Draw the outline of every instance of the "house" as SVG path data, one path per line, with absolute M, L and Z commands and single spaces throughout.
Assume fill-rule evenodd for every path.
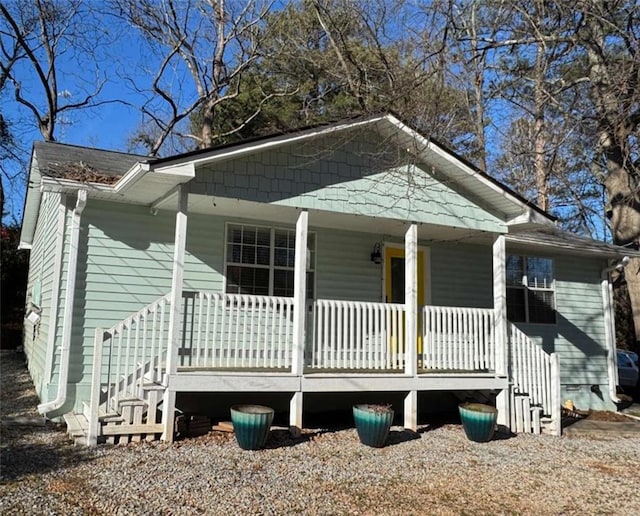
M 20 245 L 31 250 L 24 348 L 45 416 L 64 418 L 91 445 L 103 439 L 173 438 L 174 418 L 187 393 L 271 393 L 286 397 L 291 430 L 300 429 L 309 404 L 331 393 L 394 393 L 401 398 L 404 427 L 415 429 L 423 393 L 484 394 L 496 402 L 500 424 L 519 432 L 560 432 L 560 406 L 568 398 L 579 408 L 615 409 L 617 380 L 609 271 L 624 266 L 628 250 L 558 231 L 553 218 L 436 142 L 416 132 L 392 115 L 379 115 L 159 159 L 53 143 L 34 143 Z

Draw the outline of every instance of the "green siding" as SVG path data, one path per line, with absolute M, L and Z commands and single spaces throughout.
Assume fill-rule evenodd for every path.
M 146 207 L 90 201 L 83 213 L 72 341 L 73 356 L 70 369 L 71 401 L 78 408 L 88 395 L 92 358 L 94 328 L 113 325 L 170 290 L 175 216 L 168 211 L 152 215 Z M 552 256 L 555 261 L 557 303 L 560 315 L 557 325 L 521 325 L 523 330 L 547 350 L 560 352 L 563 388 L 580 388 L 582 392 L 593 384 L 601 385 L 606 393 L 606 371 L 602 311 L 599 284 L 600 261 L 566 256 Z M 371 263 L 370 254 L 373 244 L 386 239 L 384 235 L 310 227 L 316 235 L 317 248 L 315 289 L 317 298 L 371 301 L 381 301 L 383 266 Z M 430 250 L 430 270 L 427 274 L 432 305 L 492 307 L 492 247 L 460 243 L 450 244 L 426 242 L 419 242 Z M 225 223 L 230 222 L 294 228 L 294 220 L 291 225 L 190 214 L 188 222 L 187 253 L 185 260 L 185 289 L 221 291 L 223 287 L 224 247 Z M 44 256 L 38 234 L 31 269 L 37 268 Z M 65 253 L 63 279 L 60 296 L 63 301 L 68 248 Z M 579 396 L 566 393 L 568 397 L 578 401 Z M 590 406 L 598 405 L 591 399 Z
M 431 304 L 445 306 L 493 308 L 493 264 L 491 247 L 487 247 L 458 243 L 460 244 L 432 244 L 431 249 Z
M 68 383 L 77 385 L 70 392 L 70 402 L 78 410 L 88 394 L 93 356 L 93 338 L 96 327 L 108 328 L 170 291 L 173 258 L 175 215 L 169 212 L 149 213 L 149 208 L 89 200 L 82 217 L 74 306 L 74 325 L 71 344 L 72 354 Z M 216 290 L 221 289 L 222 277 L 218 271 L 222 262 L 224 221 L 191 214 L 189 218 L 184 283 L 185 289 Z M 68 260 L 69 237 L 67 237 L 63 265 L 63 278 L 61 292 L 61 313 L 63 313 Z M 59 369 L 59 353 L 55 357 L 55 382 Z M 58 341 L 62 335 L 61 319 L 58 328 Z
M 48 380 L 45 376 L 45 365 L 50 321 L 52 316 L 52 299 L 55 277 L 54 270 L 56 246 L 57 217 L 60 200 L 60 194 L 45 192 L 42 197 L 41 205 L 31 250 L 30 257 L 27 292 L 27 310 L 33 300 L 32 294 L 39 284 L 40 292 L 40 300 L 41 318 L 35 326 L 26 320 L 23 344 L 28 359 L 29 369 L 38 393 L 43 401 L 47 401 L 44 387 Z
M 382 265 L 376 265 L 370 261 L 371 250 L 374 243 L 382 239 L 379 235 L 322 229 L 317 229 L 316 292 L 316 298 L 358 301 L 380 301 L 382 296 Z
M 603 305 L 600 282 L 600 271 L 605 265 L 603 260 L 564 255 L 547 255 L 554 259 L 554 265 L 557 314 L 557 324 L 518 324 L 519 327 L 548 352 L 558 352 L 560 357 L 560 365 L 563 400 L 572 399 L 578 408 L 613 409 L 614 407 L 608 396 L 607 355 L 603 315 Z M 598 385 L 603 397 L 590 391 L 593 385 Z
M 455 186 L 436 179 L 437 171 L 430 171 L 413 164 L 406 153 L 400 157 L 386 148 L 372 133 L 367 141 L 355 139 L 339 142 L 327 139 L 325 148 L 290 145 L 276 150 L 262 152 L 249 157 L 208 166 L 200 170 L 190 188 L 191 192 L 303 208 L 421 222 L 499 232 L 506 231 L 504 223 L 456 191 Z

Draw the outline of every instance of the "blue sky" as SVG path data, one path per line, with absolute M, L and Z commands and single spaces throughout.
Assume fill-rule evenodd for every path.
M 123 151 L 128 151 L 128 140 L 143 119 L 137 106 L 144 102 L 143 96 L 135 92 L 124 79 L 125 72 L 133 77 L 139 89 L 149 88 L 150 74 L 143 69 L 152 67 L 156 61 L 153 56 L 143 52 L 135 31 L 130 29 L 124 33 L 119 34 L 107 48 L 99 49 L 97 68 L 92 68 L 72 49 L 64 52 L 58 62 L 58 85 L 60 104 L 77 102 L 83 99 L 87 93 L 93 93 L 99 81 L 105 81 L 98 100 L 102 102 L 118 100 L 125 100 L 134 106 L 128 106 L 118 102 L 108 102 L 95 107 L 81 109 L 67 112 L 59 119 L 54 133 L 56 140 L 65 143 Z M 27 108 L 15 101 L 13 85 L 8 84 L 0 99 L 2 103 L 2 114 L 11 124 L 10 128 L 15 140 L 19 143 L 22 162 L 27 163 L 33 142 L 43 139 L 39 131 L 34 117 Z M 23 96 L 44 112 L 44 92 L 31 66 L 25 60 L 13 70 L 21 83 Z M 5 222 L 21 222 L 25 182 L 24 176 L 19 180 L 3 183 L 5 191 Z M 13 174 L 18 172 L 17 165 L 13 163 L 2 163 Z M 110 58 L 107 54 L 113 54 L 115 58 Z

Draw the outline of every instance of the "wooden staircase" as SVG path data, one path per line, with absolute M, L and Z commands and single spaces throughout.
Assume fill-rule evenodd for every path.
M 169 317 L 169 296 L 166 295 L 107 330 L 96 329 L 94 344 L 94 356 L 91 399 L 83 404 L 82 414 L 67 414 L 65 418 L 70 436 L 79 444 L 91 446 L 104 442 L 115 444 L 158 439 L 164 430 L 159 415 L 165 390 L 164 358 L 166 354 Z
M 100 407 L 97 418 L 97 426 L 96 443 L 123 444 L 134 442 L 158 440 L 163 431 L 160 414 L 161 397 L 165 387 L 150 383 L 143 386 L 143 398 L 131 397 L 123 397 L 117 400 L 116 406 L 112 398 L 111 403 L 103 403 Z M 84 401 L 82 414 L 70 413 L 64 415 L 64 419 L 67 426 L 67 433 L 76 445 L 90 445 L 89 433 L 91 416 L 91 404 Z M 107 411 L 108 406 L 112 407 Z
M 561 412 L 559 365 L 557 353 L 548 354 L 525 334 L 518 329 L 514 324 L 510 323 L 508 328 L 509 348 L 510 408 L 510 429 L 516 433 L 524 433 L 561 435 Z

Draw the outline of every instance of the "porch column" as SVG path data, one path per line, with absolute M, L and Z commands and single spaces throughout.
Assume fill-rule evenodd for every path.
M 494 302 L 494 333 L 495 355 L 495 374 L 501 376 L 506 376 L 508 372 L 508 351 L 506 291 L 506 248 L 504 235 L 497 235 L 494 240 L 493 247 L 493 280 Z M 498 411 L 498 424 L 508 427 L 510 422 L 510 386 L 500 392 L 495 399 Z
M 405 373 L 414 377 L 417 373 L 418 309 L 418 260 L 417 237 L 417 224 L 412 223 L 405 234 L 405 308 L 406 314 L 405 327 L 405 336 L 406 340 L 405 349 Z
M 184 184 L 180 184 L 178 192 L 178 204 L 176 216 L 171 294 L 166 362 L 165 390 L 163 397 L 162 420 L 163 429 L 162 440 L 169 442 L 173 441 L 176 393 L 168 388 L 168 380 L 170 376 L 177 373 L 177 366 L 180 330 L 182 296 L 187 225 L 188 187 Z
M 417 224 L 412 222 L 405 235 L 405 351 L 405 374 L 409 376 L 417 376 L 418 310 L 418 239 Z M 417 431 L 417 391 L 410 391 L 405 398 L 404 405 L 404 429 Z
M 308 219 L 308 211 L 300 211 L 296 227 L 294 282 L 293 333 L 292 366 L 291 366 L 292 374 L 300 376 L 303 374 L 305 345 L 305 322 L 307 251 Z M 302 425 L 302 392 L 295 392 L 290 405 L 290 430 L 294 433 L 300 432 Z

